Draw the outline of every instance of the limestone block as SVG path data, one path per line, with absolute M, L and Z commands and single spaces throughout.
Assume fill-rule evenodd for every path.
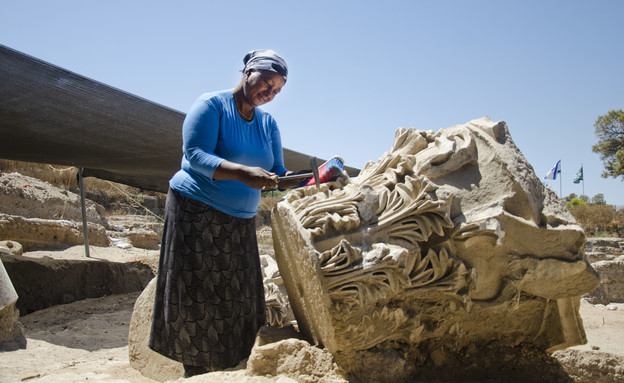
M 84 243 L 82 227 L 82 223 L 77 223 L 73 221 L 48 219 L 30 218 L 0 214 L 0 238 L 4 240 L 10 240 L 18 242 L 22 245 L 24 250 L 40 249 L 61 248 Z M 88 223 L 89 244 L 95 246 L 108 246 L 109 242 L 104 227 L 98 224 Z
M 624 254 L 624 240 L 620 238 L 588 238 L 585 244 L 585 251 L 588 262 L 592 263 L 604 260 L 613 260 L 619 256 Z
M 260 329 L 246 367 L 247 375 L 253 376 L 258 375 L 278 376 L 291 378 L 295 382 L 335 383 L 348 382 L 343 376 L 341 371 L 334 361 L 333 356 L 327 351 L 311 345 L 304 340 L 298 339 L 298 334 L 290 328 L 277 329 L 270 327 L 265 327 Z
M 0 309 L 4 308 L 4 307 L 17 301 L 18 297 L 10 278 L 0 257 Z M 4 249 L 0 248 L 0 253 L 5 254 L 10 254 L 12 253 L 7 253 Z
M 592 263 L 592 267 L 597 271 L 600 276 L 601 281 L 600 288 L 604 293 L 608 302 L 615 303 L 624 303 L 624 255 L 623 255 L 611 261 L 605 260 Z
M 22 255 L 23 253 L 23 247 L 19 242 L 13 241 L 0 241 L 0 252 L 2 252 L 7 254 L 18 255 Z
M 428 350 L 427 358 L 434 358 L 436 349 L 460 351 L 472 344 L 483 344 L 495 340 L 510 347 L 528 341 L 540 349 L 551 351 L 587 341 L 578 312 L 580 296 L 596 288 L 599 282 L 596 274 L 584 258 L 584 234 L 564 205 L 551 190 L 545 188 L 512 140 L 505 123 L 483 118 L 436 132 L 401 128 L 397 130 L 393 147 L 375 162 L 368 162 L 357 177 L 322 185 L 319 193 L 314 186 L 293 190 L 274 208 L 272 222 L 276 258 L 299 329 L 312 342 L 324 346 L 337 356 L 372 349 L 391 349 L 403 355 L 416 355 L 414 349 Z
M 600 252 L 610 254 L 615 254 L 619 255 L 624 254 L 624 239 L 620 238 L 598 237 L 593 238 L 588 238 L 585 244 L 585 248 L 586 252 Z
M 130 231 L 126 233 L 127 237 L 131 244 L 135 247 L 155 250 L 159 249 L 160 238 L 157 233 L 151 230 L 143 229 L 136 229 Z
M 169 380 L 174 380 L 182 376 L 184 371 L 181 363 L 168 358 L 148 348 L 156 286 L 156 278 L 153 278 L 136 301 L 130 323 L 128 340 L 129 356 L 130 365 L 137 370 L 143 375 L 151 379 L 162 382 Z
M 153 250 L 158 249 L 162 236 L 163 222 L 157 217 L 150 215 L 130 215 L 120 216 L 107 216 L 108 229 L 107 234 L 113 244 L 117 245 L 121 244 L 128 247 L 132 246 L 140 248 L 151 249 Z
M 7 273 L 1 260 L 0 261 L 0 351 L 4 351 L 13 350 L 19 348 L 25 348 L 26 344 L 26 340 L 23 327 L 19 321 L 19 310 L 15 309 L 18 296 Z M 0 252 L 5 252 L 1 248 Z
M 270 255 L 262 254 L 260 256 L 264 286 L 265 297 L 267 313 L 267 323 L 269 326 L 282 327 L 296 323 L 293 312 L 290 308 L 286 289 L 281 278 L 276 261 Z
M 0 308 L 0 352 L 9 351 L 26 348 L 27 342 L 25 335 L 25 329 L 19 321 L 19 310 L 17 310 L 15 302 Z
M 612 302 L 617 303 L 624 302 L 624 241 L 620 238 L 589 238 L 585 245 L 586 254 L 588 260 L 599 275 L 601 281 L 599 287 L 593 291 L 583 296 L 583 297 L 593 304 L 608 304 Z
M 110 230 L 121 232 L 125 232 L 140 229 L 155 231 L 158 237 L 162 237 L 163 222 L 161 218 L 151 215 L 135 215 L 127 214 L 125 215 L 113 215 L 107 216 L 106 220 Z

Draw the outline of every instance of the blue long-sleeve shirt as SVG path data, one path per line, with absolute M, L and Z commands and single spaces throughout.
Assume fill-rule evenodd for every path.
M 287 171 L 284 164 L 280 133 L 276 122 L 270 114 L 259 108 L 255 108 L 254 118 L 249 122 L 242 119 L 237 112 L 232 90 L 204 94 L 199 97 L 192 106 L 183 123 L 183 154 L 181 168 L 170 180 L 170 187 L 183 195 L 205 203 L 230 215 L 242 218 L 251 218 L 257 214 L 261 191 L 234 180 L 213 180 L 213 175 L 216 168 L 225 160 L 250 166 L 257 166 L 280 175 Z

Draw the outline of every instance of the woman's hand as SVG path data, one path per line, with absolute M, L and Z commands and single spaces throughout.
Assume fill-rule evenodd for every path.
M 262 168 L 258 167 L 245 167 L 244 172 L 243 179 L 240 180 L 251 187 L 264 190 L 277 188 L 278 184 L 278 176 L 274 173 L 269 172 Z
M 295 188 L 302 184 L 306 178 L 293 178 L 295 179 L 284 180 L 280 180 L 278 186 L 280 190 Z M 311 170 L 303 170 L 299 171 L 288 171 L 281 176 L 287 176 L 303 174 L 307 174 L 311 173 Z
M 223 161 L 216 169 L 213 175 L 213 179 L 218 180 L 223 180 L 227 179 L 240 181 L 253 188 L 264 189 L 262 190 L 277 188 L 278 184 L 278 176 L 275 174 L 260 167 L 252 167 L 228 161 Z

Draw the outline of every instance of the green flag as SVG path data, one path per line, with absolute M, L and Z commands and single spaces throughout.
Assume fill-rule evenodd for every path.
M 584 180 L 583 175 L 583 168 L 581 165 L 581 167 L 577 173 L 576 174 L 575 178 L 573 179 L 573 183 L 577 184 Z

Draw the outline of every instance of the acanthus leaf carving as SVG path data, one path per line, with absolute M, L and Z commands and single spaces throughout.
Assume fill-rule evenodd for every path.
M 403 290 L 408 283 L 407 275 L 404 271 L 406 260 L 406 250 L 393 250 L 386 246 L 379 246 L 371 252 L 375 260 L 365 260 L 362 256 L 362 250 L 353 246 L 347 241 L 343 239 L 338 246 L 319 255 L 321 270 L 327 282 L 327 288 L 332 299 L 348 305 L 358 304 L 364 306 L 396 295 Z
M 419 253 L 415 259 L 414 265 L 409 274 L 410 285 L 407 290 L 414 290 L 434 287 L 451 291 L 456 291 L 462 288 L 465 283 L 464 279 L 466 272 L 464 264 L 455 259 L 450 256 L 445 248 L 441 248 L 437 251 L 429 249 L 423 258 Z
M 407 176 L 404 184 L 397 184 L 395 189 L 390 192 L 387 188 L 381 193 L 378 212 L 379 216 L 377 226 L 370 229 L 369 235 L 375 235 L 375 233 L 386 233 L 388 240 L 405 241 L 412 246 L 417 246 L 419 242 L 425 241 L 434 233 L 442 236 L 445 228 L 454 227 L 449 216 L 448 205 L 443 201 L 436 201 L 429 194 L 435 192 L 435 187 L 425 177 L 421 176 L 414 178 Z
M 297 216 L 304 228 L 310 230 L 313 236 L 317 236 L 326 233 L 331 229 L 343 231 L 349 231 L 359 226 L 360 222 L 360 218 L 358 214 L 357 203 L 364 198 L 363 194 L 358 192 L 354 195 L 347 193 L 343 189 L 332 194 L 332 199 L 323 198 L 324 193 L 318 193 L 316 198 L 308 198 L 300 201 L 306 203 L 301 203 L 293 204 Z
M 267 322 L 270 326 L 279 327 L 283 327 L 284 323 L 284 317 L 286 316 L 288 308 L 288 303 L 280 294 L 278 286 L 274 283 L 264 283 L 264 293 L 266 301 Z
M 346 327 L 341 335 L 344 339 L 348 339 L 350 344 L 350 348 L 354 350 L 361 350 L 368 349 L 383 341 L 397 339 L 409 338 L 412 336 L 419 336 L 422 331 L 414 331 L 414 327 L 419 327 L 411 325 L 402 309 L 399 308 L 392 310 L 385 306 L 381 309 L 374 310 L 372 313 L 363 314 L 360 318 L 359 322 L 354 321 Z

